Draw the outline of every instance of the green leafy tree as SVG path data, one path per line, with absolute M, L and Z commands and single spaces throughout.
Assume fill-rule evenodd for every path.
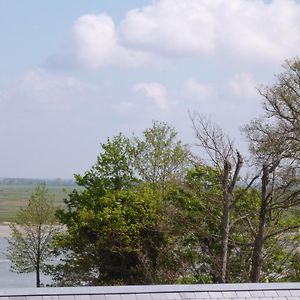
M 21 273 L 36 272 L 36 286 L 40 288 L 40 273 L 44 271 L 48 262 L 51 257 L 51 244 L 54 237 L 58 231 L 58 227 L 55 215 L 55 207 L 53 206 L 51 198 L 45 185 L 39 185 L 33 192 L 27 206 L 21 209 L 17 213 L 16 221 L 10 225 L 11 231 L 11 235 L 8 239 L 8 257 L 12 263 L 12 271 Z
M 114 190 L 116 191 L 128 188 L 130 186 L 136 181 L 133 165 L 133 147 L 129 139 L 120 133 L 120 134 L 112 138 L 108 138 L 106 143 L 101 144 L 102 152 L 97 156 L 97 161 L 91 169 L 84 174 L 84 176 L 76 175 L 75 178 L 78 185 L 88 188 L 92 186 L 94 191 L 102 193 L 106 190 Z M 94 188 L 97 186 L 98 190 Z
M 66 209 L 58 211 L 57 215 L 59 219 L 66 227 L 66 232 L 61 234 L 56 240 L 57 255 L 62 254 L 61 264 L 50 267 L 50 272 L 58 285 L 88 285 L 169 283 L 174 282 L 181 273 L 179 255 L 176 239 L 171 235 L 175 233 L 169 221 L 168 206 L 164 198 L 164 193 L 169 185 L 183 176 L 184 170 L 189 162 L 189 150 L 177 138 L 177 134 L 172 127 L 164 123 L 155 122 L 152 128 L 145 130 L 142 138 L 130 140 L 121 134 L 110 139 L 106 143 L 101 145 L 102 150 L 94 166 L 82 176 L 76 175 L 77 184 L 85 189 L 78 191 L 74 190 L 65 201 Z
M 91 198 L 89 206 L 79 207 L 69 206 L 68 209 L 72 209 L 72 214 L 61 210 L 58 215 L 60 219 L 67 227 L 67 231 L 61 234 L 56 243 L 64 257 L 59 265 L 53 266 L 51 272 L 56 282 L 60 285 L 98 285 L 150 283 L 154 280 L 153 275 L 147 268 L 150 264 L 156 264 L 156 252 L 163 240 L 163 236 L 157 229 L 156 225 L 159 220 L 160 196 L 147 187 L 140 187 L 133 190 L 125 190 L 117 192 L 107 192 L 104 196 Z
M 137 173 L 143 181 L 147 182 L 163 190 L 165 190 L 168 183 L 183 180 L 183 179 L 190 164 L 190 151 L 187 145 L 185 145 L 178 139 L 178 135 L 174 128 L 166 123 L 155 121 L 152 127 L 144 130 L 142 138 L 135 138 L 134 149 L 135 153 L 134 158 L 134 164 Z

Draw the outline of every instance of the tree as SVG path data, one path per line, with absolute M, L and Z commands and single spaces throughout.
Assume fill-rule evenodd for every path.
M 220 179 L 220 171 L 208 165 L 196 164 L 188 173 L 186 178 L 184 187 L 185 195 L 178 198 L 180 207 L 176 206 L 176 210 L 182 213 L 183 217 L 177 216 L 174 219 L 178 221 L 178 225 L 186 224 L 178 233 L 182 236 L 184 240 L 183 244 L 188 245 L 189 255 L 190 253 L 189 267 L 185 276 L 189 275 L 190 283 L 214 283 L 220 281 L 220 255 L 222 247 L 221 230 L 221 223 L 223 212 L 222 200 L 223 196 L 223 188 Z M 247 224 L 255 219 L 257 206 L 259 199 L 259 193 L 257 189 L 248 187 L 240 183 L 234 188 L 233 196 L 233 205 L 230 209 L 229 236 L 227 253 L 226 282 L 249 282 L 249 263 L 251 256 L 251 244 L 253 239 L 251 227 Z M 173 202 L 177 199 L 173 196 Z
M 267 257 L 276 251 L 273 243 L 272 248 L 267 249 L 267 245 L 270 240 L 280 241 L 281 237 L 289 232 L 300 227 L 299 219 L 291 218 L 287 213 L 291 208 L 300 205 L 300 192 L 298 188 L 300 183 L 299 174 L 296 175 L 293 170 L 294 166 L 289 163 L 287 168 L 282 159 L 281 161 L 270 163 L 264 163 L 262 167 L 261 182 L 261 199 L 258 214 L 258 224 L 256 227 L 255 239 L 254 240 L 250 278 L 251 282 L 259 282 L 262 276 L 263 264 L 267 261 Z M 268 249 L 272 253 L 265 253 Z M 277 261 L 277 265 L 281 262 Z M 280 167 L 279 163 L 283 164 Z
M 84 176 L 76 175 L 75 178 L 78 184 L 85 187 L 93 186 L 97 186 L 102 189 L 112 190 L 111 189 L 116 191 L 128 188 L 131 185 L 136 181 L 133 165 L 133 161 L 134 157 L 133 152 L 133 147 L 129 138 L 120 133 L 120 134 L 112 138 L 108 138 L 106 143 L 101 144 L 102 152 L 97 156 L 97 161 L 91 169 L 84 174 Z
M 222 204 L 221 237 L 222 244 L 220 254 L 220 267 L 219 282 L 226 283 L 226 275 L 227 265 L 230 222 L 230 212 L 236 201 L 233 196 L 234 189 L 238 181 L 241 168 L 243 164 L 243 159 L 240 153 L 234 150 L 233 141 L 223 133 L 222 129 L 210 121 L 199 115 L 196 115 L 191 118 L 196 137 L 199 143 L 198 145 L 204 149 L 208 157 L 213 168 L 217 170 L 218 172 L 219 181 L 222 187 L 222 195 L 221 200 Z
M 165 190 L 168 182 L 180 181 L 184 178 L 187 168 L 190 164 L 190 151 L 187 145 L 184 145 L 178 138 L 177 133 L 174 128 L 166 123 L 155 121 L 152 127 L 144 130 L 142 138 L 135 138 L 134 148 L 135 150 L 134 165 L 139 175 L 142 180 L 156 186 L 162 190 Z
M 285 144 L 294 155 L 299 152 L 300 134 L 300 61 L 298 57 L 285 62 L 284 66 L 284 71 L 277 78 L 277 83 L 271 86 L 263 86 L 259 91 L 264 101 L 264 107 L 265 113 L 264 120 L 268 119 L 269 126 L 267 129 L 276 127 L 278 133 L 284 134 Z
M 218 170 L 206 165 L 197 164 L 188 171 L 183 187 L 184 191 L 177 200 L 176 211 L 178 211 L 184 216 L 180 217 L 176 216 L 174 220 L 180 228 L 178 233 L 183 239 L 183 243 L 182 252 L 187 248 L 188 260 L 188 267 L 184 279 L 189 278 L 189 283 L 210 283 L 217 282 L 220 276 L 219 269 L 220 264 L 219 260 L 221 244 L 220 241 L 220 221 L 222 214 L 222 208 L 220 204 L 222 196 L 222 187 L 219 180 L 219 174 Z M 177 187 L 176 194 L 178 195 L 180 190 Z M 173 202 L 175 202 L 175 196 Z
M 58 236 L 55 241 L 57 254 L 62 254 L 61 262 L 57 265 L 51 267 L 50 271 L 58 285 L 86 285 L 172 283 L 182 274 L 181 262 L 175 230 L 171 220 L 170 207 L 165 199 L 169 188 L 184 178 L 187 167 L 190 161 L 190 153 L 188 147 L 180 141 L 174 128 L 165 123 L 154 122 L 152 127 L 144 131 L 142 137 L 129 139 L 121 134 L 108 139 L 106 143 L 101 144 L 101 152 L 92 168 L 82 176 L 76 175 L 76 183 L 84 189 L 80 190 L 74 190 L 65 201 L 66 207 L 57 211 L 58 219 L 66 226 L 66 231 Z
M 160 183 L 161 178 L 155 183 L 144 176 L 137 167 L 136 159 L 142 159 L 141 152 L 149 154 L 144 156 L 143 165 L 151 165 L 150 159 L 155 156 L 158 162 L 163 156 L 167 164 L 158 163 L 157 167 L 159 171 L 166 167 L 163 180 L 164 184 L 176 173 L 174 169 L 168 168 L 175 159 L 167 157 L 177 151 L 178 146 L 170 127 L 162 125 L 167 131 L 158 136 L 154 134 L 160 133 L 161 127 L 157 126 L 151 134 L 155 135 L 156 153 L 150 146 L 150 142 L 137 145 L 121 134 L 108 140 L 107 143 L 101 145 L 102 149 L 94 166 L 82 176 L 76 175 L 77 184 L 85 189 L 78 191 L 74 190 L 65 201 L 66 208 L 57 212 L 58 219 L 66 226 L 66 232 L 62 233 L 56 238 L 57 254 L 63 254 L 60 264 L 50 267 L 50 271 L 58 285 L 88 285 L 149 283 L 166 282 L 173 280 L 176 269 L 173 258 L 173 251 L 167 251 L 172 245 L 165 221 L 165 215 L 163 211 L 163 194 L 160 188 L 156 188 L 156 184 Z M 171 130 L 171 136 L 170 140 L 165 141 L 169 136 Z
M 300 226 L 299 220 L 293 220 L 293 222 L 283 222 L 287 211 L 293 207 L 298 206 L 300 202 L 299 179 L 299 170 L 300 122 L 300 62 L 298 58 L 288 61 L 284 64 L 285 71 L 277 77 L 278 81 L 275 85 L 262 87 L 259 91 L 264 100 L 265 115 L 246 126 L 244 130 L 250 143 L 250 150 L 257 168 L 261 175 L 261 199 L 259 211 L 259 218 L 253 246 L 252 264 L 250 278 L 252 282 L 258 282 L 261 277 L 265 254 L 265 246 L 270 238 L 278 238 L 283 234 Z
M 60 285 L 101 285 L 151 283 L 155 282 L 154 270 L 161 267 L 156 260 L 160 252 L 161 245 L 165 242 L 164 236 L 159 230 L 157 226 L 160 220 L 160 203 L 161 199 L 158 194 L 145 186 L 140 186 L 130 190 L 116 191 L 108 191 L 105 195 L 89 198 L 89 206 L 68 206 L 66 211 L 60 210 L 58 215 L 60 220 L 66 225 L 66 232 L 62 233 L 56 240 L 58 248 L 63 257 L 58 265 L 52 267 L 51 272 L 56 282 Z M 70 208 L 73 214 L 67 213 Z
M 40 273 L 44 271 L 51 255 L 51 244 L 54 237 L 58 230 L 57 222 L 55 216 L 55 207 L 53 206 L 51 198 L 45 185 L 39 185 L 33 192 L 27 206 L 21 209 L 17 213 L 16 221 L 10 225 L 11 231 L 11 235 L 8 239 L 8 257 L 11 261 L 13 265 L 11 270 L 21 273 L 36 272 L 36 286 L 40 288 Z

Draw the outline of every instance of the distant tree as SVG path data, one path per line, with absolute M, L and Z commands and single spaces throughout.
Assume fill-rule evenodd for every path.
M 11 235 L 8 239 L 8 258 L 12 263 L 12 271 L 20 273 L 36 272 L 36 286 L 40 288 L 40 273 L 45 270 L 46 264 L 51 256 L 51 243 L 54 236 L 58 231 L 58 228 L 55 216 L 55 208 L 52 203 L 52 200 L 45 185 L 39 185 L 33 192 L 27 206 L 18 210 L 16 219 L 14 223 L 10 224 L 11 231 Z

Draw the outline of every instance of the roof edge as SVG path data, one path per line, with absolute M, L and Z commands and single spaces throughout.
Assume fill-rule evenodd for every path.
M 121 286 L 104 286 L 82 287 L 76 287 L 30 288 L 0 289 L 0 297 L 25 296 L 44 296 L 67 295 L 88 295 L 99 294 L 97 295 L 106 294 L 133 294 L 156 293 L 167 293 L 200 292 L 223 291 L 246 291 L 269 290 L 300 290 L 300 283 L 242 283 L 240 284 L 204 284 L 182 285 L 143 285 Z

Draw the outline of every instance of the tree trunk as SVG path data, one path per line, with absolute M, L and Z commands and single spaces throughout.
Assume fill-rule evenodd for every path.
M 224 171 L 222 180 L 223 194 L 223 209 L 222 213 L 221 234 L 221 249 L 220 258 L 221 268 L 220 272 L 219 279 L 218 281 L 222 283 L 226 282 L 227 260 L 228 249 L 229 231 L 229 221 L 230 205 L 231 195 L 228 182 L 230 174 L 231 167 L 230 163 L 226 160 L 224 163 Z
M 267 167 L 263 166 L 262 184 L 261 203 L 260 211 L 259 216 L 259 224 L 258 231 L 255 237 L 254 245 L 253 246 L 252 263 L 250 277 L 251 282 L 256 283 L 254 282 L 259 282 L 260 278 L 261 269 L 263 260 L 263 249 L 265 237 L 264 236 L 267 217 L 267 207 L 268 203 L 267 194 L 267 188 L 269 180 L 269 171 Z
M 220 258 L 221 264 L 221 269 L 219 278 L 219 282 L 224 283 L 226 282 L 226 277 L 228 257 L 229 227 L 230 229 L 230 213 L 233 197 L 233 191 L 237 182 L 240 170 L 243 164 L 243 159 L 239 152 L 237 152 L 237 161 L 232 179 L 229 182 L 231 167 L 230 161 L 226 160 L 224 164 L 224 172 L 222 180 L 223 194 L 223 205 L 221 235 L 222 242 Z
M 41 253 L 41 229 L 42 227 L 41 222 L 38 226 L 37 239 L 37 249 L 36 266 L 36 287 L 40 287 L 40 267 L 41 261 L 40 263 Z
M 36 267 L 36 287 L 40 287 L 40 269 L 39 262 Z
M 219 282 L 224 283 L 226 282 L 227 260 L 228 252 L 229 229 L 230 207 L 229 209 L 230 201 L 230 196 L 226 190 L 225 193 L 223 201 L 223 212 L 222 219 L 221 236 L 222 240 L 221 253 L 221 270 L 220 275 Z

